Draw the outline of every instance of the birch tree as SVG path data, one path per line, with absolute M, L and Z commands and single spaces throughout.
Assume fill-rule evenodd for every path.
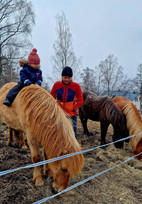
M 67 66 L 71 67 L 73 69 L 73 73 L 74 79 L 77 79 L 78 74 L 80 65 L 81 63 L 81 57 L 79 58 L 77 58 L 73 49 L 72 41 L 72 35 L 69 27 L 68 22 L 64 13 L 63 11 L 61 14 L 56 16 L 56 21 L 57 25 L 56 27 L 57 39 L 53 45 L 54 53 L 54 55 L 50 58 L 52 59 L 53 69 L 57 76 L 61 76 L 61 73 L 64 67 Z

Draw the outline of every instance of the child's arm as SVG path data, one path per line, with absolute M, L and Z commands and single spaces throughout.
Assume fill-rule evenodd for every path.
M 20 78 L 23 83 L 27 86 L 32 84 L 32 83 L 29 79 L 28 73 L 27 70 L 23 68 L 20 72 Z
M 42 84 L 42 80 L 43 82 L 42 75 L 42 71 L 40 69 L 40 72 L 38 76 L 38 78 L 35 84 L 38 84 L 40 87 Z

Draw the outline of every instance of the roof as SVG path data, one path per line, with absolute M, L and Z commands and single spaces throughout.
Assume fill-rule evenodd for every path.
M 110 91 L 109 94 L 110 97 L 112 98 L 120 96 L 122 96 L 132 101 L 140 94 L 138 92 L 134 92 L 120 91 Z M 106 93 L 108 92 L 104 91 L 101 95 L 102 96 L 106 96 L 107 94 Z

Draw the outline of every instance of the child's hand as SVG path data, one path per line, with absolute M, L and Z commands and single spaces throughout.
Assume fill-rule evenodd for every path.
M 25 85 L 28 86 L 32 84 L 33 83 L 29 80 L 28 80 Z
M 41 82 L 39 81 L 38 80 L 35 84 L 39 85 L 40 86 L 41 86 Z

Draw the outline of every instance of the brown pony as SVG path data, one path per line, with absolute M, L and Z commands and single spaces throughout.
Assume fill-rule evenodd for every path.
M 60 156 L 65 154 L 77 152 L 81 151 L 81 147 L 75 138 L 74 132 L 70 120 L 66 116 L 62 109 L 58 105 L 53 97 L 45 90 L 41 87 L 37 85 L 31 85 L 22 89 L 17 96 L 14 101 L 11 107 L 3 106 L 3 102 L 8 92 L 16 83 L 8 83 L 3 86 L 0 91 L 0 112 L 6 123 L 7 123 L 8 127 L 21 132 L 25 132 L 31 153 L 33 163 L 36 163 L 40 161 L 40 157 L 39 144 L 43 147 L 44 151 L 45 159 L 49 159 Z M 69 176 L 77 176 L 81 170 L 83 166 L 84 162 L 84 158 L 82 154 L 80 154 L 72 157 L 50 163 L 44 166 L 44 173 L 47 173 L 53 177 L 53 188 L 58 192 L 66 188 L 69 180 Z M 40 169 L 40 165 L 34 168 L 33 178 L 37 186 L 43 185 L 43 182 Z
M 114 98 L 113 99 L 114 103 L 118 106 L 121 111 L 126 115 L 127 125 L 128 131 L 129 129 L 129 134 L 132 135 L 139 133 L 141 133 L 135 136 L 130 139 L 130 143 L 132 150 L 135 155 L 141 152 L 142 152 L 142 124 L 141 117 L 139 112 L 133 103 L 129 100 L 124 97 L 116 97 Z M 140 160 L 142 160 L 142 154 L 138 156 L 139 161 Z
M 85 91 L 84 93 L 83 91 L 83 96 L 84 100 L 83 104 L 79 109 L 79 114 L 82 125 L 84 129 L 84 134 L 90 135 L 88 134 L 90 134 L 87 127 L 87 120 L 89 119 L 95 121 L 100 121 L 101 129 L 101 145 L 105 144 L 106 142 L 106 140 L 105 140 L 108 127 L 110 123 L 112 124 L 114 131 L 113 137 L 113 141 L 115 141 L 125 137 L 127 134 L 128 136 L 128 131 L 126 125 L 126 121 L 125 116 L 118 108 L 111 99 L 112 98 L 106 97 L 98 97 L 95 93 L 87 91 Z M 124 141 L 122 141 L 120 142 L 115 143 L 115 146 L 122 149 Z

